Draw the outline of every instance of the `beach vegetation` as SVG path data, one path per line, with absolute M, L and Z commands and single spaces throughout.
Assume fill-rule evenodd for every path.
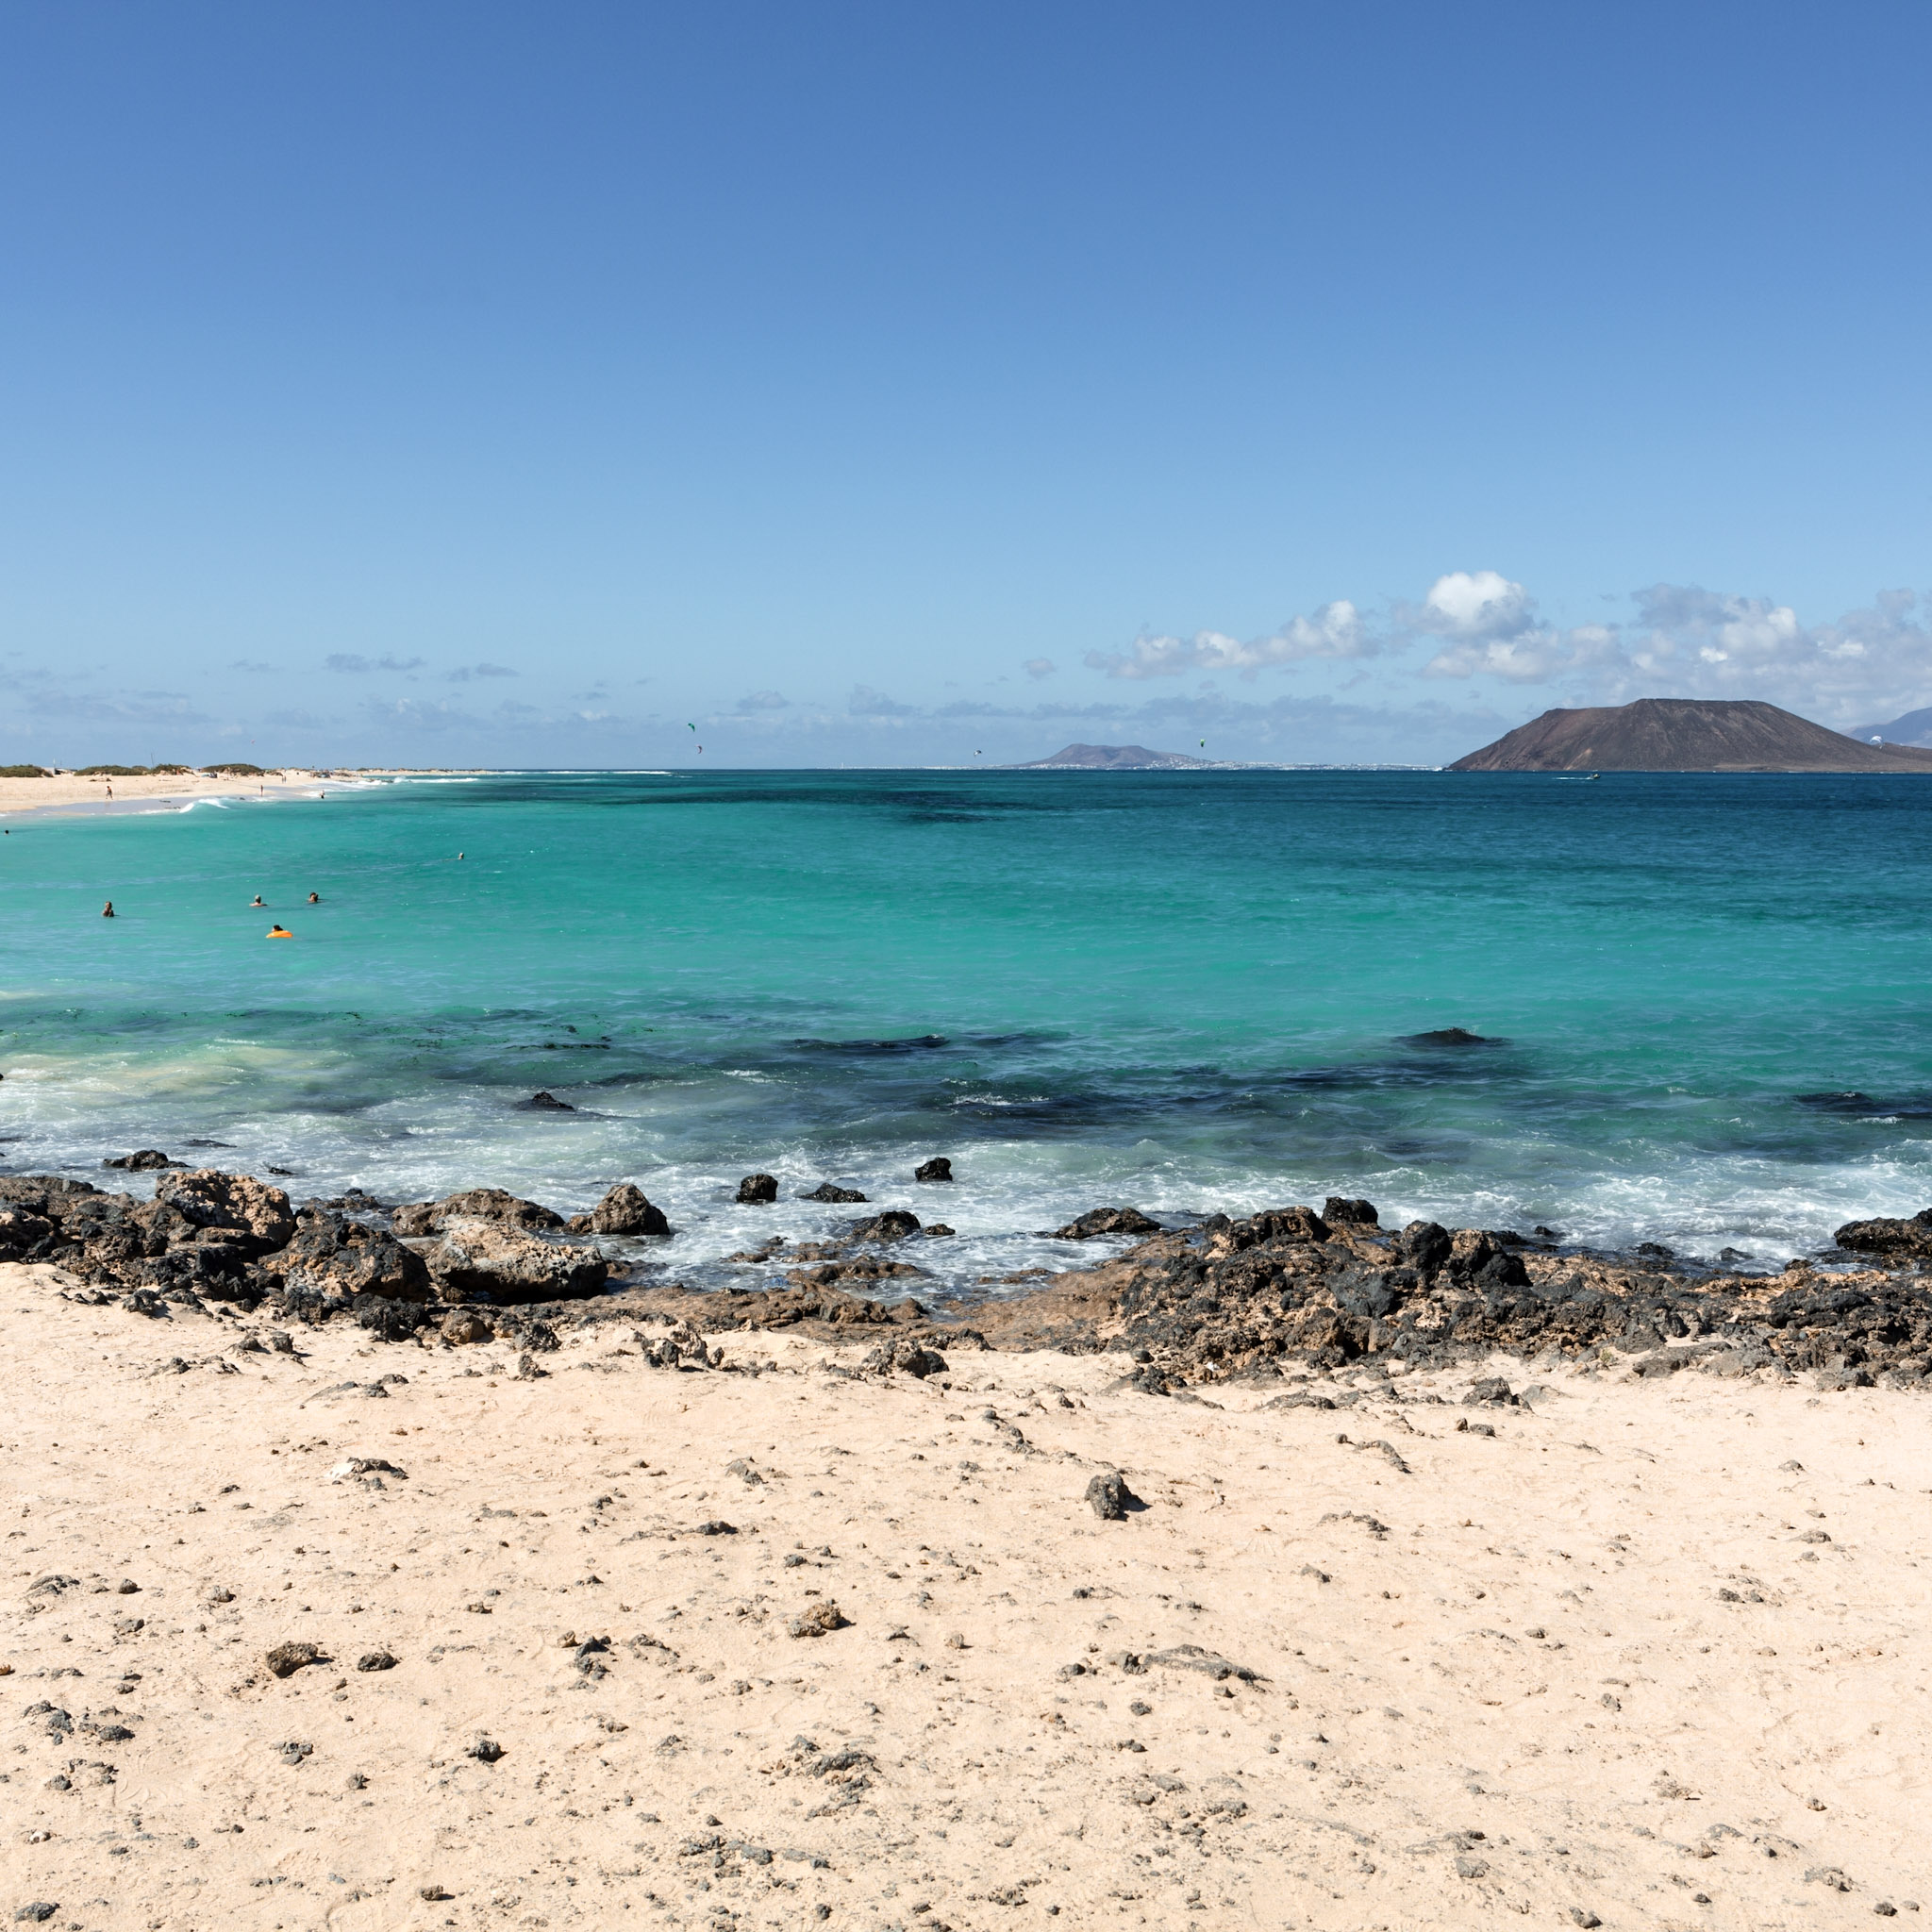
M 34 764 L 17 763 L 0 766 L 0 777 L 25 778 L 33 777 L 45 777 L 53 775 L 50 772 Z

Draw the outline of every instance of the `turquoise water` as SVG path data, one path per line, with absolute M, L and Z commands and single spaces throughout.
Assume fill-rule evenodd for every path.
M 1578 1239 L 1783 1258 L 1854 1214 L 1915 1210 L 1932 1201 L 1932 787 L 1910 779 L 1319 773 L 1104 774 L 507 774 L 117 817 L 13 819 L 0 853 L 0 1165 L 98 1175 L 101 1158 L 144 1145 L 247 1169 L 288 1168 L 297 1196 L 358 1185 L 392 1199 L 493 1182 L 573 1208 L 634 1177 L 683 1230 L 664 1257 L 687 1274 L 760 1233 L 819 1234 L 839 1215 L 788 1197 L 827 1176 L 957 1226 L 947 1266 L 967 1278 L 1065 1257 L 1032 1234 L 1101 1202 L 1180 1214 L 1364 1192 L 1393 1217 L 1557 1227 Z M 736 1209 L 729 1194 L 749 1170 L 780 1176 L 779 1209 Z M 914 1189 L 909 1168 L 935 1152 L 953 1157 L 957 1187 Z M 1407 1037 L 1454 1026 L 1489 1043 L 1447 1048 Z M 579 1110 L 543 1115 L 519 1106 L 542 1088 Z M 296 938 L 265 943 L 270 916 Z

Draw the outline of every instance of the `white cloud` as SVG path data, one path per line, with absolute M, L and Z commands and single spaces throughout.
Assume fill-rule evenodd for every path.
M 1037 681 L 1054 675 L 1058 667 L 1052 658 L 1038 657 L 1024 661 L 1023 667 L 1029 678 Z
M 54 719 L 103 724 L 123 723 L 165 725 L 207 724 L 215 722 L 210 714 L 196 709 L 187 694 L 165 691 L 130 691 L 118 683 L 105 692 L 87 688 L 85 672 L 75 674 L 47 666 L 30 666 L 0 674 L 0 688 L 9 694 L 7 711 L 10 718 Z
M 1439 577 L 1421 606 L 1400 608 L 1396 618 L 1414 634 L 1440 636 L 1445 644 L 1420 668 L 1423 676 L 1463 679 L 1486 675 L 1521 686 L 1566 679 L 1573 702 L 1611 705 L 1644 696 L 1762 699 L 1844 729 L 1932 698 L 1932 634 L 1915 592 L 1893 590 L 1829 623 L 1807 625 L 1793 607 L 1765 596 L 1712 591 L 1694 585 L 1656 584 L 1634 593 L 1635 621 L 1562 628 L 1543 623 L 1524 586 L 1486 570 Z
M 1208 629 L 1188 638 L 1142 635 L 1126 654 L 1087 653 L 1085 664 L 1114 678 L 1136 679 L 1181 675 L 1193 671 L 1234 671 L 1251 679 L 1260 669 L 1315 659 L 1343 659 L 1374 656 L 1382 647 L 1366 627 L 1355 605 L 1343 599 L 1322 606 L 1311 617 L 1296 616 L 1267 636 L 1245 641 Z
M 849 717 L 874 720 L 909 720 L 922 716 L 921 708 L 905 704 L 864 685 L 855 685 L 848 699 L 847 713 Z
M 1144 634 L 1124 653 L 1089 653 L 1085 662 L 1114 679 L 1139 680 L 1232 671 L 1248 679 L 1269 666 L 1397 656 L 1433 640 L 1435 650 L 1407 669 L 1424 678 L 1534 686 L 1561 681 L 1569 703 L 1614 704 L 1647 695 L 1761 698 L 1846 729 L 1870 717 L 1893 715 L 1932 699 L 1932 621 L 1911 591 L 1891 591 L 1831 623 L 1807 625 L 1792 606 L 1769 598 L 1659 583 L 1633 594 L 1635 620 L 1561 625 L 1545 618 L 1525 585 L 1494 569 L 1453 570 L 1435 578 L 1419 603 L 1397 602 L 1377 621 L 1366 621 L 1356 604 L 1342 599 L 1247 642 L 1208 628 L 1188 637 Z
M 761 690 L 748 694 L 738 701 L 736 709 L 741 713 L 782 710 L 789 708 L 790 701 L 782 694 L 774 691 Z
M 1534 605 L 1524 587 L 1489 569 L 1474 572 L 1452 572 L 1438 578 L 1427 592 L 1415 627 L 1447 637 L 1473 640 L 1513 638 L 1535 626 Z
M 363 708 L 369 717 L 382 724 L 400 726 L 414 732 L 440 732 L 455 728 L 472 728 L 480 722 L 450 701 L 422 701 L 407 698 L 391 700 L 370 699 Z
M 1932 695 L 1932 633 L 1911 591 L 1883 591 L 1872 605 L 1820 625 L 1806 625 L 1793 607 L 1767 597 L 1707 591 L 1699 586 L 1657 584 L 1635 593 L 1636 620 L 1629 625 L 1592 625 L 1563 630 L 1534 625 L 1502 637 L 1454 642 L 1424 666 L 1424 675 L 1460 677 L 1488 675 L 1524 684 L 1574 677 L 1575 701 L 1615 705 L 1643 695 L 1766 700 L 1840 728 L 1907 708 Z
M 1438 653 L 1423 668 L 1423 675 L 1459 678 L 1489 675 L 1511 683 L 1537 683 L 1615 658 L 1619 640 L 1614 626 L 1586 625 L 1566 630 L 1540 627 L 1520 630 L 1510 636 L 1471 639 Z
M 1423 676 L 1463 679 L 1485 675 L 1512 683 L 1538 683 L 1556 675 L 1578 671 L 1616 654 L 1616 628 L 1596 624 L 1565 630 L 1543 624 L 1525 587 L 1491 570 L 1448 573 L 1436 579 L 1420 607 L 1401 607 L 1397 617 L 1411 632 L 1443 638 L 1449 641 L 1421 668 Z
M 364 675 L 378 672 L 407 672 L 423 666 L 426 660 L 419 657 L 400 660 L 391 654 L 375 659 L 355 653 L 334 653 L 325 658 L 325 668 L 334 673 L 349 675 Z
M 1611 697 L 1648 694 L 1658 686 L 1676 695 L 1764 698 L 1843 727 L 1907 708 L 1932 695 L 1932 631 L 1920 614 L 1920 600 L 1909 590 L 1880 592 L 1870 607 L 1844 613 L 1829 623 L 1807 626 L 1791 608 L 1765 598 L 1711 592 L 1695 586 L 1656 585 L 1637 593 L 1638 625 L 1624 648 L 1620 676 L 1607 688 Z

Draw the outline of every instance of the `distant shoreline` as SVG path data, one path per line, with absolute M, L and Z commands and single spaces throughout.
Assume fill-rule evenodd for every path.
M 0 777 L 0 817 L 11 819 L 60 816 L 135 816 L 186 809 L 197 803 L 239 799 L 318 798 L 330 790 L 365 790 L 400 779 L 446 774 L 398 769 L 373 769 L 349 773 L 288 767 L 258 775 L 202 774 L 162 774 L 108 778 L 62 773 L 47 777 Z

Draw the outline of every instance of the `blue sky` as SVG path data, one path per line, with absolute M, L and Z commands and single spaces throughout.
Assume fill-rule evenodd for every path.
M 786 6 L 0 4 L 0 756 L 625 764 L 739 764 L 962 762 L 1041 756 L 1073 738 L 1291 760 L 1450 758 L 1549 706 L 1672 693 L 1766 697 L 1845 728 L 1932 702 L 1926 105 L 1932 16 L 1923 6 Z

